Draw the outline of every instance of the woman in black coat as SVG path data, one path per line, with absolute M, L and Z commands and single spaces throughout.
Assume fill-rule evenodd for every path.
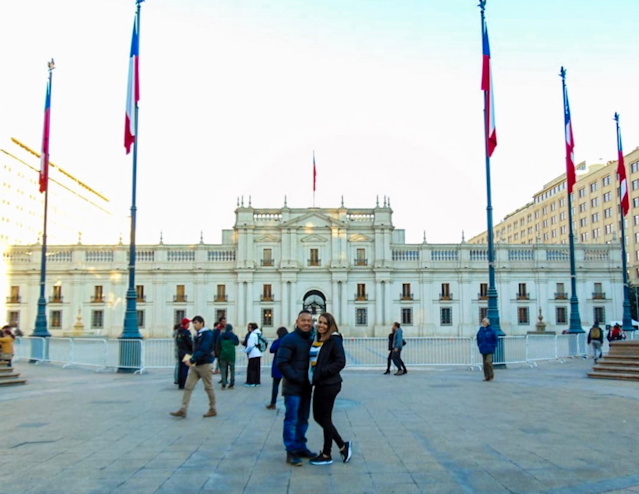
M 352 452 L 351 443 L 342 439 L 332 422 L 332 412 L 335 400 L 341 389 L 342 379 L 339 372 L 345 367 L 345 355 L 342 337 L 339 333 L 335 320 L 331 314 L 323 313 L 319 318 L 317 325 L 317 337 L 310 350 L 310 363 L 309 370 L 311 383 L 314 387 L 313 402 L 313 414 L 315 421 L 323 428 L 324 443 L 322 451 L 309 462 L 314 465 L 332 464 L 331 451 L 333 440 L 337 444 L 344 464 L 350 460 Z

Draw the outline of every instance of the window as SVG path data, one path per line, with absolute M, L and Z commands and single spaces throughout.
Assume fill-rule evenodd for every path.
M 411 292 L 411 284 L 409 283 L 403 283 L 402 286 L 401 300 L 413 300 L 413 295 Z
M 358 283 L 357 285 L 356 300 L 363 301 L 363 300 L 367 300 L 366 289 L 366 284 L 362 283 Z
M 600 218 L 599 212 L 591 215 L 591 222 L 594 223 L 598 222 Z
M 635 226 L 639 226 L 639 215 L 635 215 L 633 218 L 633 222 Z
M 580 188 L 578 192 L 578 197 L 581 198 L 585 197 L 586 193 L 585 188 Z
M 441 307 L 440 310 L 440 324 L 443 326 L 451 326 L 452 324 L 452 308 L 448 307 Z
M 185 291 L 185 285 L 176 285 L 176 293 L 174 297 L 174 302 L 185 302 L 187 301 L 187 297 Z
M 593 299 L 605 299 L 605 294 L 603 291 L 602 283 L 594 283 L 594 286 Z
M 579 212 L 585 212 L 587 209 L 587 204 L 584 202 L 579 205 Z
M 367 309 L 365 308 L 357 308 L 356 311 L 356 325 L 359 326 L 363 326 L 367 325 Z
M 564 207 L 566 205 L 566 201 L 565 198 L 561 198 L 559 201 L 559 205 L 560 207 Z
M 542 212 L 543 215 L 547 215 L 548 213 L 548 207 L 546 206 L 547 207 L 543 207 Z
M 265 284 L 263 285 L 262 296 L 262 301 L 272 301 L 273 297 L 272 296 L 272 285 L 270 284 Z
M 20 287 L 18 286 L 11 286 L 10 289 L 10 295 L 7 299 L 8 304 L 9 303 L 20 303 L 21 299 L 20 294 Z
M 273 309 L 268 308 L 270 309 L 262 309 L 262 327 L 272 327 L 273 325 Z
M 528 325 L 530 324 L 529 317 L 529 308 L 527 307 L 518 307 L 518 324 L 521 325 Z
M 452 299 L 452 295 L 450 291 L 450 284 L 448 283 L 442 283 L 441 286 L 440 300 L 450 300 Z
M 51 328 L 60 329 L 62 326 L 62 311 L 60 310 L 54 310 L 50 311 L 50 326 Z
M 550 207 L 551 211 L 555 211 L 556 209 L 556 203 L 554 202 L 552 203 L 551 203 Z
M 12 327 L 19 328 L 20 324 L 20 312 L 18 311 L 8 311 L 7 314 L 7 318 L 8 324 Z
M 611 192 L 607 192 L 603 194 L 603 202 L 609 202 L 612 200 L 612 196 Z
M 103 328 L 104 324 L 104 311 L 102 310 L 93 310 L 91 314 L 91 328 L 95 329 L 99 329 Z
M 581 233 L 580 238 L 581 241 L 583 242 L 587 242 L 588 240 L 588 234 L 587 232 L 585 233 Z
M 224 284 L 218 284 L 216 288 L 215 302 L 226 302 L 227 300 L 226 288 Z
M 540 213 L 538 209 L 537 211 L 535 211 L 534 215 L 535 219 L 539 219 L 540 215 Z
M 556 319 L 556 324 L 559 325 L 563 324 L 567 324 L 568 321 L 567 316 L 567 308 L 562 306 L 563 307 L 556 307 L 556 313 L 555 311 Z
M 94 286 L 94 293 L 91 300 L 93 302 L 99 303 L 104 302 L 103 286 L 99 285 L 95 285 L 97 286 Z
M 401 311 L 401 324 L 409 326 L 413 324 L 413 315 L 412 308 L 402 308 Z
M 598 228 L 592 230 L 592 238 L 595 239 L 600 238 L 600 229 Z
M 595 307 L 593 308 L 593 312 L 594 322 L 601 323 L 605 323 L 606 319 L 605 318 L 605 307 Z
M 312 248 L 311 250 L 310 248 L 310 258 L 308 264 L 310 266 L 320 266 L 319 251 L 320 250 L 316 248 Z
M 611 218 L 612 216 L 612 208 L 608 208 L 604 210 L 604 217 L 607 218 Z
M 635 163 L 631 163 L 630 168 L 631 166 L 631 173 L 634 173 L 638 171 L 639 169 L 639 162 L 633 162 Z
M 175 310 L 174 313 L 174 324 L 181 324 L 182 319 L 185 318 L 185 310 Z
M 62 303 L 63 299 L 62 294 L 62 287 L 59 285 L 54 285 L 53 288 L 53 294 L 50 301 L 53 303 Z
M 140 328 L 144 328 L 145 326 L 145 311 L 143 310 L 137 310 L 138 327 Z
M 481 324 L 481 321 L 485 318 L 487 317 L 487 307 L 480 307 L 479 310 L 479 319 L 478 323 Z
M 484 300 L 488 298 L 488 284 L 486 283 L 481 283 L 480 286 L 480 290 L 478 296 L 479 294 L 479 299 Z
M 613 224 L 608 224 L 604 226 L 605 232 L 607 234 L 611 234 L 615 231 L 614 230 Z
M 596 191 L 598 187 L 598 182 L 594 182 L 590 184 L 590 191 L 591 193 Z
M 594 197 L 596 198 L 591 199 L 590 203 L 592 208 L 597 207 L 599 205 L 599 201 L 598 197 Z
M 567 227 L 565 226 L 561 226 L 560 229 L 560 233 L 563 235 L 565 235 L 567 231 Z
M 144 303 L 145 302 L 144 285 L 137 285 L 136 288 L 136 302 Z
M 548 226 L 548 220 L 543 220 L 542 225 L 543 228 L 547 228 Z
M 529 298 L 527 291 L 526 283 L 519 283 L 518 287 L 517 298 L 519 300 L 528 300 Z
M 359 248 L 356 250 L 356 254 L 355 265 L 360 266 L 365 266 L 367 265 L 367 261 L 366 257 L 365 250 L 364 248 Z
M 588 222 L 588 219 L 586 218 L 581 218 L 579 223 L 581 228 L 587 226 Z
M 632 199 L 632 203 L 634 209 L 635 208 L 639 207 L 639 197 L 636 197 Z
M 563 283 L 558 283 L 557 282 L 556 287 L 555 299 L 567 299 L 567 294 L 565 290 L 565 284 Z
M 223 318 L 226 319 L 226 309 L 217 309 L 216 312 L 216 321 L 220 321 L 222 317 Z
M 557 222 L 557 218 L 556 216 L 552 216 L 551 219 L 551 224 L 556 224 Z
M 602 186 L 606 186 L 610 185 L 610 175 L 606 175 L 608 176 L 603 177 L 602 182 Z
M 263 254 L 261 262 L 262 266 L 273 266 L 273 264 L 272 249 L 268 248 L 264 248 L 266 249 L 263 249 Z
M 630 183 L 632 183 L 632 190 L 638 190 L 639 188 L 639 180 L 634 180 Z

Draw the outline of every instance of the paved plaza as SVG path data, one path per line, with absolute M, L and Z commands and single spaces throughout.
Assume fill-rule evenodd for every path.
M 282 441 L 283 406 L 280 398 L 277 412 L 264 409 L 270 397 L 270 373 L 263 368 L 261 388 L 244 388 L 241 373 L 236 389 L 221 391 L 217 385 L 218 417 L 202 418 L 208 404 L 200 382 L 195 390 L 187 419 L 170 418 L 169 412 L 179 408 L 181 396 L 169 371 L 155 371 L 142 375 L 121 374 L 18 362 L 16 367 L 29 381 L 24 387 L 0 388 L 0 493 L 97 493 L 295 493 L 554 493 L 639 493 L 639 383 L 586 379 L 593 361 L 577 360 L 543 363 L 536 368 L 514 366 L 497 370 L 495 382 L 482 382 L 482 372 L 459 369 L 413 369 L 405 376 L 383 376 L 381 370 L 345 370 L 345 383 L 336 405 L 334 420 L 343 437 L 354 442 L 354 455 L 349 465 L 338 461 L 329 466 L 287 466 Z M 314 451 L 321 446 L 321 430 L 311 421 L 308 443 Z M 340 459 L 335 448 L 332 457 Z

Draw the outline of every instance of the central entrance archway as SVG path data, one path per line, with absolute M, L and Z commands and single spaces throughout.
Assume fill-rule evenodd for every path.
M 311 290 L 305 294 L 303 301 L 303 309 L 308 311 L 314 316 L 318 316 L 322 313 L 326 311 L 326 299 L 324 295 L 319 291 L 315 290 Z

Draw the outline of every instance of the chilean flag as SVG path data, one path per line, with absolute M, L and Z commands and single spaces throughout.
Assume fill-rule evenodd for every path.
M 568 96 L 567 87 L 564 91 L 565 111 L 565 134 L 566 156 L 567 178 L 568 194 L 572 194 L 573 187 L 576 182 L 575 164 L 574 157 L 574 141 Z
M 483 27 L 483 56 L 482 75 L 481 88 L 485 93 L 485 119 L 486 147 L 489 158 L 497 145 L 494 108 L 494 97 L 492 84 L 491 61 L 487 26 L 484 20 Z
M 313 192 L 317 191 L 316 190 L 316 168 L 314 152 L 313 150 Z
M 627 215 L 629 208 L 629 202 L 627 180 L 623 152 L 621 135 L 619 127 L 619 115 L 615 112 L 615 119 L 617 123 L 617 133 L 618 155 L 618 165 L 617 170 L 620 186 L 619 190 L 620 194 L 620 204 L 621 202 L 623 216 Z
M 139 71 L 138 67 L 139 61 L 139 31 L 138 14 L 136 13 L 134 23 L 131 47 L 127 94 L 127 98 L 125 122 L 124 144 L 126 149 L 126 153 L 129 154 L 131 146 L 135 141 L 136 137 L 136 110 L 139 99 Z
M 47 84 L 47 90 L 45 102 L 44 119 L 44 125 L 41 155 L 41 165 L 39 179 L 40 192 L 42 193 L 48 190 L 49 150 L 50 128 L 51 86 L 51 77 Z

